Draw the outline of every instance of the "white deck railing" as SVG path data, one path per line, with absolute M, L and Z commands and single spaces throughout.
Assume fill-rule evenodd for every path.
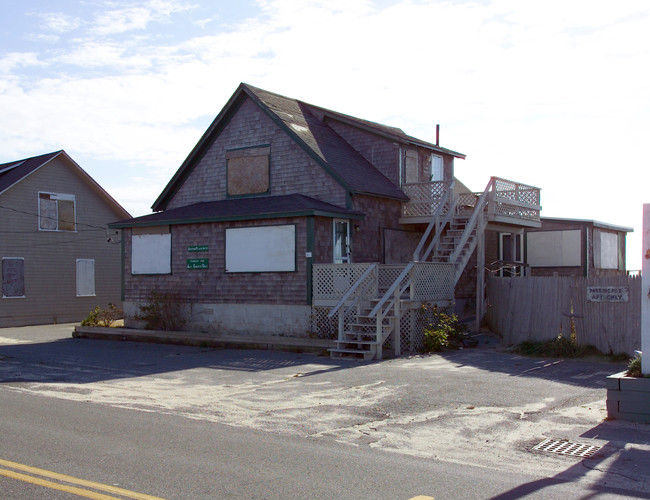
M 445 263 L 416 262 L 409 264 L 381 265 L 376 263 L 342 264 L 314 264 L 312 275 L 312 296 L 314 305 L 341 307 L 340 303 L 344 297 L 349 302 L 368 301 L 385 297 L 387 292 L 407 266 L 412 265 L 409 274 L 400 284 L 402 288 L 410 279 L 410 290 L 408 300 L 423 302 L 449 300 L 453 301 L 455 284 L 454 279 L 453 265 Z
M 411 199 L 402 205 L 402 218 L 411 218 L 431 217 L 437 214 L 445 214 L 447 209 L 451 206 L 450 200 L 456 199 L 459 210 L 467 209 L 471 211 L 474 207 L 481 193 L 475 193 L 463 191 L 454 191 L 454 185 L 450 182 L 444 181 L 406 184 L 402 186 L 402 190 Z M 496 177 L 492 177 L 489 184 L 491 195 L 488 202 L 488 218 L 497 220 L 514 219 L 514 221 L 533 221 L 538 222 L 540 218 L 540 189 L 532 186 Z

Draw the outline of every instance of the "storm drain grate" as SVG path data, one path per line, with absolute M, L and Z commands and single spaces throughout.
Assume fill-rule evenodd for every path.
M 575 443 L 563 440 L 546 439 L 534 447 L 533 450 L 585 458 L 591 457 L 602 447 L 585 444 Z

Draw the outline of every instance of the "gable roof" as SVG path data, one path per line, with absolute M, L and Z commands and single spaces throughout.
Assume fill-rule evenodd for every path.
M 254 102 L 313 159 L 351 194 L 366 194 L 400 200 L 408 199 L 401 190 L 332 129 L 322 117 L 344 121 L 365 130 L 401 143 L 415 144 L 463 158 L 461 154 L 412 138 L 399 129 L 355 118 L 328 110 L 242 83 L 238 88 L 154 203 L 152 207 L 154 211 L 163 210 L 205 152 L 247 97 Z
M 2 193 L 45 164 L 60 154 L 63 151 L 58 151 L 7 163 L 0 165 L 0 195 Z
M 116 228 L 181 224 L 191 224 L 209 222 L 243 220 L 255 220 L 285 217 L 306 216 L 341 217 L 352 219 L 364 219 L 364 214 L 360 212 L 343 208 L 300 194 L 230 199 L 208 202 L 203 202 L 166 210 L 143 216 L 111 223 L 109 227 Z
M 97 193 L 118 213 L 125 217 L 130 217 L 129 213 L 113 198 L 86 172 L 63 150 L 53 152 L 7 163 L 0 164 L 0 195 L 36 171 L 49 163 L 56 158 L 60 157 L 66 161 L 86 182 Z

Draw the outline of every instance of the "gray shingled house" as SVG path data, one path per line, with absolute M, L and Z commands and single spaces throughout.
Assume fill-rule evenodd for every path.
M 0 300 L 0 327 L 79 321 L 98 305 L 105 309 L 111 301 L 119 306 L 121 298 L 120 281 L 121 259 L 119 231 L 108 230 L 107 222 L 131 216 L 103 189 L 63 150 L 0 165 L 0 256 L 2 260 L 2 296 Z
M 338 340 L 337 354 L 357 353 L 367 358 L 381 357 L 383 345 L 397 351 L 417 348 L 422 339 L 416 311 L 425 302 L 452 308 L 456 299 L 453 290 L 482 289 L 481 274 L 485 231 L 505 231 L 518 235 L 526 227 L 539 227 L 539 188 L 492 177 L 483 193 L 473 193 L 454 177 L 454 162 L 465 155 L 405 134 L 401 129 L 362 120 L 247 85 L 241 84 L 154 203 L 152 214 L 111 224 L 124 231 L 124 302 L 128 326 L 141 326 L 134 318 L 140 305 L 147 302 L 151 292 L 172 292 L 184 303 L 187 329 L 227 333 L 302 336 L 330 336 Z M 470 287 L 462 284 L 464 274 L 473 278 Z

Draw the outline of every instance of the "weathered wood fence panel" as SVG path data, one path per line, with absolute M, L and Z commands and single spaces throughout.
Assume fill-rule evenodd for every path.
M 635 349 L 641 349 L 640 305 L 641 277 L 621 275 L 583 278 L 574 276 L 500 278 L 491 276 L 488 280 L 488 301 L 487 322 L 491 329 L 502 337 L 504 343 L 508 345 L 520 343 L 524 341 L 544 341 L 557 337 L 560 333 L 568 338 L 571 333 L 571 322 L 574 322 L 577 342 L 582 345 L 592 344 L 605 353 L 625 353 L 632 355 Z

